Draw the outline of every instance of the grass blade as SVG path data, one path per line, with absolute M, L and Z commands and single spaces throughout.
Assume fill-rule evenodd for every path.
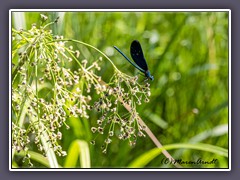
M 68 153 L 68 155 L 66 159 L 64 167 L 69 168 L 71 168 L 76 167 L 77 163 L 77 162 L 78 156 L 80 160 L 80 164 L 81 168 L 89 168 L 91 167 L 90 156 L 89 147 L 87 142 L 82 140 L 75 140 L 70 146 Z
M 220 155 L 221 156 L 228 157 L 228 150 L 225 149 L 220 147 L 207 144 L 202 144 L 198 143 L 200 144 L 176 144 L 166 145 L 161 148 L 156 148 L 152 149 L 145 153 L 144 153 L 130 163 L 128 167 L 131 168 L 142 168 L 159 155 L 161 154 L 164 149 L 169 150 L 181 148 L 188 149 L 193 149 L 198 150 L 205 151 Z

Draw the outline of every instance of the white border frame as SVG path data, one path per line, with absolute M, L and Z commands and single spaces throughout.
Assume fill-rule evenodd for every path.
M 9 135 L 10 133 L 9 142 L 9 171 L 231 171 L 231 10 L 229 9 L 10 9 L 9 12 Z M 228 111 L 228 120 L 229 126 L 228 131 L 229 155 L 229 169 L 216 169 L 212 168 L 206 169 L 201 168 L 197 169 L 171 169 L 148 169 L 144 168 L 138 169 L 129 168 L 119 169 L 115 168 L 111 169 L 104 168 L 98 169 L 92 168 L 88 169 L 80 168 L 73 169 L 75 168 L 68 169 L 62 168 L 36 169 L 18 169 L 12 168 L 11 145 L 11 141 L 12 137 L 11 132 L 11 123 L 12 123 L 11 119 L 12 93 L 11 95 L 12 87 L 11 74 L 12 70 L 11 53 L 12 40 L 11 38 L 12 16 L 12 12 L 229 12 L 228 23 L 229 21 L 228 28 L 229 35 L 228 38 L 228 81 L 229 79 L 228 88 L 229 93 L 228 98 L 229 98 Z

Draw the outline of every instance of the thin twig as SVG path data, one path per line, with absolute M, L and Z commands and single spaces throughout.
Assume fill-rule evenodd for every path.
M 163 149 L 162 152 L 165 156 L 167 158 L 172 161 L 176 162 L 174 158 L 169 154 L 167 150 L 165 150 L 163 146 L 152 132 L 150 129 L 144 122 L 139 115 L 137 115 L 138 117 L 139 124 L 143 127 L 145 127 L 145 131 L 153 142 L 158 148 L 162 148 Z M 129 112 L 132 112 L 132 109 L 128 104 L 124 103 L 123 99 L 120 97 L 118 97 L 118 99 Z M 177 163 L 173 163 L 175 167 L 180 168 L 182 168 L 182 166 L 181 166 Z M 112 87 L 109 87 L 105 82 L 101 80 L 100 83 L 103 85 L 108 86 L 109 89 L 110 88 Z

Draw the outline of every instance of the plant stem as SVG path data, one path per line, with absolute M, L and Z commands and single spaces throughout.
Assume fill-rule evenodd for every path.
M 163 146 L 160 142 L 144 122 L 139 115 L 135 115 L 138 116 L 139 122 L 139 123 L 142 127 L 146 126 L 145 131 L 153 142 L 158 148 L 163 148 Z M 128 104 L 124 103 L 123 98 L 122 100 L 121 96 L 118 96 L 117 98 L 130 113 L 132 112 L 132 109 Z M 171 161 L 175 161 L 175 159 L 169 154 L 167 150 L 163 149 L 165 150 L 162 150 L 162 152 L 165 156 L 167 158 L 173 160 Z M 183 167 L 178 164 L 179 163 L 174 163 L 174 166 L 178 168 L 182 168 Z M 99 82 L 103 85 L 108 86 L 105 82 L 101 80 L 101 82 Z

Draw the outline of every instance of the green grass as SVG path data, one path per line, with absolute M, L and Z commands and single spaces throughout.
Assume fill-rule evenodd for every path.
M 54 21 L 56 17 L 60 15 L 59 23 L 49 26 L 55 35 L 63 35 L 64 39 L 73 40 L 66 42 L 66 47 L 73 46 L 73 50 L 79 50 L 81 56 L 75 61 L 70 62 L 65 61 L 61 66 L 71 69 L 72 72 L 76 71 L 81 64 L 82 60 L 87 59 L 91 64 L 102 57 L 102 61 L 98 61 L 102 70 L 94 72 L 105 82 L 109 82 L 115 71 L 114 66 L 124 73 L 130 76 L 138 75 L 138 71 L 113 49 L 114 45 L 121 49 L 130 58 L 129 48 L 132 40 L 136 39 L 140 41 L 151 73 L 154 77 L 154 81 L 150 82 L 151 95 L 148 103 L 143 103 L 135 107 L 137 112 L 158 139 L 174 158 L 192 161 L 198 159 L 208 160 L 215 157 L 220 161 L 213 166 L 198 165 L 199 168 L 228 168 L 228 111 L 228 51 L 228 12 L 222 12 L 98 12 L 69 12 L 62 14 L 47 12 L 48 18 L 47 22 Z M 161 149 L 157 149 L 149 136 L 137 138 L 136 147 L 130 147 L 128 141 L 123 141 L 114 136 L 108 147 L 107 154 L 102 153 L 101 147 L 106 138 L 106 134 L 96 136 L 95 145 L 91 145 L 90 141 L 94 139 L 96 135 L 91 132 L 91 128 L 102 115 L 94 111 L 88 111 L 89 119 L 82 117 L 72 117 L 66 118 L 66 122 L 70 129 L 63 125 L 59 130 L 62 134 L 62 139 L 57 142 L 68 155 L 64 157 L 53 153 L 47 155 L 48 161 L 54 162 L 61 167 L 99 167 L 103 168 L 114 167 L 166 167 L 160 162 L 164 157 L 161 153 Z M 50 162 L 44 162 L 35 144 L 30 142 L 29 151 L 32 155 L 34 167 L 56 167 Z M 33 23 L 40 25 L 40 13 L 27 11 L 24 15 L 26 29 L 30 29 Z M 38 85 L 38 96 L 47 100 L 56 92 L 51 90 L 53 85 L 45 83 L 42 87 Z M 12 122 L 18 122 L 20 127 L 27 128 L 29 124 L 26 107 L 21 106 L 26 113 L 17 119 L 15 113 L 15 106 L 13 110 Z M 12 60 L 13 64 L 18 64 L 19 60 L 17 53 L 22 45 L 12 43 L 12 51 L 16 51 Z M 28 167 L 22 163 L 17 152 L 13 158 L 14 167 Z M 77 86 L 84 89 L 85 84 L 80 84 L 68 90 L 72 93 L 76 93 Z M 12 25 L 17 31 L 21 28 L 12 17 Z M 15 77 L 13 87 L 21 83 L 20 77 Z M 139 76 L 138 83 L 143 84 L 144 77 Z M 97 98 L 97 94 L 91 91 L 92 100 Z M 37 67 L 32 67 L 28 73 L 36 72 Z M 35 84 L 35 76 L 28 81 Z M 39 70 L 36 77 L 45 74 Z M 119 112 L 124 112 L 124 108 L 119 106 Z M 69 100 L 66 105 L 75 104 Z M 41 69 L 45 65 L 39 65 L 37 68 Z M 48 53 L 54 52 L 50 48 Z M 182 166 L 187 168 L 196 166 Z M 185 147 L 189 150 L 181 150 Z

